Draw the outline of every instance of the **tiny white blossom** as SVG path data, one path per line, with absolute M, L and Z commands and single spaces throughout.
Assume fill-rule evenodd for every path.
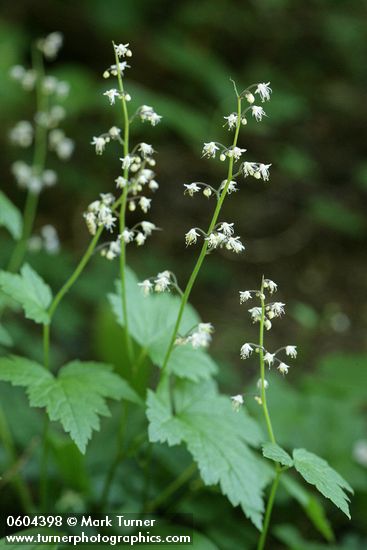
M 235 252 L 235 253 L 239 253 L 243 251 L 246 247 L 241 243 L 240 238 L 240 237 L 236 236 L 238 237 L 229 237 L 227 242 L 226 244 L 226 248 Z
M 129 43 L 125 44 L 122 44 L 114 45 L 114 48 L 116 53 L 119 58 L 127 56 L 127 57 L 131 57 L 132 53 L 130 49 L 129 48 Z
M 296 346 L 290 345 L 289 345 L 285 347 L 286 355 L 291 357 L 292 358 L 296 358 L 297 356 L 297 350 Z
M 228 129 L 231 130 L 237 126 L 238 117 L 236 113 L 232 113 L 228 116 L 223 117 L 227 120 L 228 125 Z
M 250 356 L 253 351 L 253 347 L 250 344 L 246 343 L 243 345 L 242 346 L 240 351 L 240 355 L 242 359 L 246 359 Z
M 262 308 L 257 306 L 254 307 L 248 310 L 252 318 L 253 322 L 258 322 L 261 320 L 262 314 Z
M 121 129 L 115 126 L 114 126 L 110 128 L 108 132 L 111 138 L 113 139 L 117 139 L 119 136 L 121 132 Z
M 148 221 L 142 221 L 140 225 L 141 225 L 142 230 L 146 236 L 150 236 L 152 233 L 152 231 L 157 229 L 156 225 L 155 224 Z
M 92 212 L 86 212 L 85 214 L 84 212 L 84 217 L 88 230 L 89 231 L 91 235 L 95 235 L 97 230 L 96 217 L 94 213 Z
M 43 171 L 42 176 L 42 180 L 45 186 L 47 187 L 51 187 L 55 185 L 57 181 L 57 175 L 55 171 L 48 169 Z
M 43 53 L 47 59 L 54 59 L 62 46 L 63 42 L 63 35 L 59 32 L 53 32 L 44 38 L 38 41 L 38 47 Z
M 154 151 L 153 146 L 143 142 L 141 143 L 140 143 L 138 148 L 144 158 L 145 158 L 148 156 L 149 156 L 153 155 Z
M 240 409 L 244 402 L 243 396 L 240 393 L 239 395 L 231 396 L 232 406 L 233 410 L 237 412 L 239 412 Z
M 68 160 L 72 154 L 75 146 L 73 140 L 72 140 L 68 138 L 65 138 L 57 144 L 56 149 L 56 153 L 60 159 L 64 160 Z
M 34 131 L 31 123 L 27 121 L 20 121 L 14 126 L 10 132 L 9 136 L 11 141 L 15 144 L 20 146 L 24 148 L 28 147 L 32 144 Z
M 257 169 L 257 164 L 254 162 L 247 162 L 245 161 L 242 166 L 243 173 L 245 177 L 250 176 L 254 176 L 255 173 Z
M 242 154 L 242 153 L 246 152 L 246 149 L 238 148 L 240 147 L 235 146 L 227 151 L 227 155 L 228 157 L 232 157 L 236 160 L 239 160 Z
M 202 155 L 207 157 L 210 158 L 215 158 L 216 152 L 219 148 L 216 144 L 215 142 L 207 142 L 209 143 L 204 143 L 204 146 L 202 151 Z
M 354 458 L 356 462 L 365 467 L 367 467 L 367 440 L 366 440 L 361 439 L 356 441 L 354 446 L 353 449 L 353 458 Z
M 187 339 L 188 342 L 190 342 L 193 348 L 208 347 L 210 343 L 211 339 L 211 335 L 209 333 L 201 331 L 199 331 L 192 333 Z
M 205 239 L 208 243 L 208 247 L 209 249 L 213 249 L 217 247 L 222 242 L 221 238 L 218 233 L 213 232 L 207 237 Z
M 266 318 L 264 322 L 265 329 L 269 331 L 271 329 L 272 325 L 271 321 L 267 318 Z
M 282 375 L 287 374 L 290 367 L 284 363 L 282 361 L 278 366 L 277 368 Z
M 267 288 L 271 294 L 272 294 L 277 291 L 277 284 L 273 281 L 269 279 L 265 279 L 264 282 L 264 288 Z
M 195 244 L 197 241 L 197 237 L 201 236 L 200 235 L 196 230 L 195 228 L 191 228 L 185 235 L 185 241 L 187 246 L 193 244 Z
M 250 291 L 239 291 L 240 297 L 240 304 L 242 304 L 248 300 L 252 298 L 251 293 Z
M 96 152 L 97 155 L 101 155 L 103 152 L 105 148 L 106 142 L 105 138 L 101 137 L 93 137 L 91 144 L 95 146 Z
M 118 90 L 114 89 L 110 89 L 103 93 L 103 95 L 107 96 L 110 102 L 110 105 L 112 105 L 115 103 L 115 99 L 118 97 L 120 97 Z
M 253 106 L 251 107 L 252 113 L 252 115 L 255 117 L 256 121 L 261 121 L 264 115 L 265 116 L 267 115 L 261 106 Z
M 285 313 L 284 308 L 285 304 L 280 302 L 275 302 L 266 307 L 270 308 L 270 312 L 272 313 L 274 317 L 279 317 Z M 269 318 L 271 318 L 269 314 Z
M 263 179 L 264 181 L 268 181 L 269 179 L 269 169 L 271 165 L 272 164 L 268 164 L 268 165 L 260 163 L 258 169 L 258 171 L 260 175 Z
M 234 223 L 232 223 L 222 222 L 218 228 L 218 230 L 223 232 L 226 236 L 231 237 L 229 236 L 233 235 L 234 231 L 233 227 Z
M 153 288 L 153 285 L 149 279 L 147 279 L 138 284 L 138 286 L 140 286 L 144 295 L 145 296 L 149 295 L 151 292 Z
M 122 169 L 124 170 L 129 169 L 132 164 L 134 160 L 130 155 L 127 155 L 127 156 L 120 158 L 120 160 L 122 163 Z
M 255 99 L 254 95 L 250 92 L 247 92 L 245 95 L 246 100 L 251 104 L 254 103 Z
M 171 284 L 170 279 L 170 275 L 168 271 L 164 271 L 164 272 L 159 273 L 154 281 L 155 285 L 154 286 L 154 290 L 157 292 L 163 292 L 168 289 L 170 284 Z
M 272 93 L 272 89 L 269 86 L 270 82 L 266 83 L 259 83 L 256 88 L 255 93 L 258 93 L 260 97 L 262 102 L 270 100 L 270 94 Z
M 147 198 L 145 197 L 141 197 L 139 201 L 139 205 L 142 211 L 145 213 L 150 209 L 152 199 Z
M 268 364 L 269 368 L 274 362 L 274 360 L 275 354 L 272 354 L 268 352 L 266 352 L 264 356 L 264 362 Z
M 146 235 L 144 233 L 140 232 L 138 232 L 135 238 L 135 242 L 136 242 L 138 246 L 142 246 L 145 243 L 146 239 Z
M 134 237 L 134 232 L 130 230 L 127 228 L 126 227 L 123 231 L 121 236 L 122 236 L 123 241 L 127 244 L 133 241 Z
M 210 334 L 214 332 L 214 328 L 212 324 L 213 323 L 204 323 L 202 322 L 198 324 L 198 331 L 202 333 Z
M 156 113 L 152 107 L 145 105 L 144 105 L 140 107 L 139 112 L 140 117 L 142 121 L 142 122 L 146 121 L 150 122 L 152 126 L 154 126 L 159 123 L 162 117 Z
M 124 188 L 127 185 L 128 181 L 124 177 L 120 176 L 119 176 L 115 179 L 116 185 L 116 187 L 120 189 Z
M 193 194 L 200 191 L 200 187 L 195 183 L 190 183 L 192 184 L 184 184 L 184 187 L 186 187 L 185 194 L 187 193 L 191 196 L 193 196 Z

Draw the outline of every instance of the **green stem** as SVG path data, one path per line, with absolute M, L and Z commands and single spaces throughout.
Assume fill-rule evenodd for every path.
M 264 341 L 265 309 L 264 284 L 264 278 L 263 276 L 260 290 L 261 314 L 259 334 L 259 356 L 260 364 L 261 386 L 261 399 L 264 416 L 270 441 L 276 445 L 276 441 L 267 404 L 265 381 Z M 281 466 L 277 463 L 275 467 L 275 477 L 271 489 L 266 509 L 262 530 L 258 544 L 258 550 L 262 550 L 265 546 L 270 521 L 274 502 L 281 474 Z
M 49 446 L 48 442 L 49 420 L 46 413 L 44 420 L 44 425 L 42 437 L 42 449 L 41 453 L 40 474 L 40 483 L 39 487 L 40 495 L 40 512 L 45 513 L 48 511 L 48 462 Z
M 264 519 L 263 528 L 258 543 L 257 550 L 264 550 L 267 535 L 270 521 L 273 507 L 276 494 L 280 478 L 281 472 L 280 470 L 277 470 L 271 489 L 267 505 Z
M 29 238 L 32 232 L 39 199 L 39 194 L 28 190 L 23 217 L 23 222 L 22 235 L 14 249 L 8 264 L 8 271 L 14 272 L 18 271 L 25 255 Z M 47 127 L 36 123 L 34 156 L 33 159 L 32 171 L 35 175 L 39 175 L 43 172 L 46 160 L 47 150 Z M 32 50 L 32 65 L 37 75 L 36 87 L 37 103 L 37 112 L 47 112 L 47 97 L 42 90 L 42 86 L 44 75 L 43 57 L 41 53 L 35 45 Z
M 189 299 L 191 291 L 198 275 L 206 255 L 208 246 L 208 242 L 204 240 L 199 257 L 192 272 L 182 297 L 178 314 L 172 335 L 166 353 L 162 367 L 161 374 L 161 381 L 166 375 L 166 370 L 178 333 L 185 307 Z M 213 231 L 216 224 L 233 175 L 234 158 L 230 157 L 226 183 L 217 203 L 211 222 L 207 231 L 207 235 L 210 235 Z M 237 96 L 237 112 L 238 120 L 233 141 L 232 148 L 237 145 L 241 120 L 241 97 Z
M 121 238 L 120 267 L 121 295 L 121 299 L 122 313 L 124 322 L 125 334 L 125 341 L 126 347 L 130 361 L 133 361 L 133 352 L 132 341 L 130 336 L 127 305 L 126 290 L 126 244 L 123 238 Z M 124 126 L 123 154 L 126 158 L 129 154 L 129 140 L 130 124 L 122 77 L 119 67 L 119 59 L 115 48 L 115 44 L 113 43 L 115 57 L 117 70 L 118 81 Z M 128 185 L 126 184 L 123 190 L 120 208 L 119 223 L 119 231 L 121 236 L 125 229 L 126 221 L 126 211 L 128 192 Z M 127 183 L 129 169 L 125 167 L 122 175 Z
M 168 499 L 190 479 L 195 472 L 197 468 L 195 463 L 192 463 L 172 482 L 164 489 L 162 493 L 148 504 L 145 511 L 151 513 L 161 506 L 161 504 L 168 500 Z

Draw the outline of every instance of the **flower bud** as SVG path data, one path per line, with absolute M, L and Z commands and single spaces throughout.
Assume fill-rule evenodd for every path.
M 246 100 L 251 104 L 254 103 L 255 99 L 254 95 L 250 92 L 247 92 L 245 95 Z

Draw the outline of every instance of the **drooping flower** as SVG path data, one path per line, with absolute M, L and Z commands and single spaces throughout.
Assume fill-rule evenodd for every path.
M 243 344 L 240 351 L 240 355 L 242 359 L 246 359 L 250 356 L 253 351 L 253 347 L 250 344 L 246 343 L 244 344 Z
M 256 120 L 257 121 L 261 121 L 263 117 L 263 116 L 267 116 L 265 112 L 261 106 L 252 106 L 251 108 L 252 114 Z
M 211 158 L 215 158 L 216 152 L 219 148 L 216 144 L 215 142 L 209 142 L 204 144 L 202 152 L 202 155 L 205 157 Z
M 270 94 L 272 93 L 272 89 L 269 86 L 270 82 L 266 83 L 259 83 L 256 88 L 255 93 L 259 94 L 260 98 L 262 102 L 270 100 Z

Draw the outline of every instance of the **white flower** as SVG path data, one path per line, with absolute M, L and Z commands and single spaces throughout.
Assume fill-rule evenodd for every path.
M 140 283 L 138 283 L 138 286 L 140 286 L 144 295 L 145 296 L 149 295 L 152 291 L 153 287 L 153 285 L 149 279 L 147 279 Z
M 126 57 L 131 57 L 132 53 L 130 49 L 128 48 L 129 44 L 129 43 L 125 44 L 122 44 L 114 45 L 115 51 L 118 57 L 123 57 L 128 56 Z
M 148 185 L 149 189 L 153 191 L 155 191 L 159 188 L 159 184 L 154 180 L 151 180 Z
M 215 142 L 207 142 L 209 143 L 204 143 L 204 146 L 202 152 L 202 154 L 205 158 L 205 156 L 209 158 L 215 158 L 216 152 L 219 148 L 216 144 Z
M 212 324 L 213 323 L 204 323 L 202 322 L 198 324 L 198 331 L 202 333 L 210 334 L 214 332 L 214 328 Z
M 139 201 L 139 205 L 143 212 L 146 213 L 150 208 L 152 199 L 147 198 L 145 197 L 141 197 Z
M 282 361 L 278 366 L 277 368 L 282 375 L 287 374 L 290 367 L 284 363 Z
M 257 382 L 257 388 L 260 389 L 262 388 L 262 381 L 260 378 Z M 266 390 L 269 386 L 268 380 L 264 379 L 264 387 Z
M 124 188 L 127 185 L 128 181 L 124 177 L 120 176 L 119 176 L 115 179 L 116 185 L 116 187 L 120 189 Z
M 143 142 L 141 143 L 140 143 L 138 148 L 144 158 L 145 158 L 148 156 L 149 156 L 153 155 L 154 151 L 153 146 Z
M 230 194 L 237 191 L 237 183 L 234 181 L 230 181 L 227 189 L 227 193 Z
M 268 181 L 269 179 L 269 169 L 271 165 L 272 164 L 268 164 L 268 165 L 260 163 L 258 169 L 259 172 L 264 181 Z
M 10 68 L 10 77 L 14 80 L 22 81 L 20 80 L 22 80 L 24 76 L 26 71 L 24 67 L 20 65 L 16 65 Z
M 264 356 L 264 362 L 268 364 L 269 368 L 274 362 L 274 360 L 275 354 L 272 354 L 268 352 L 266 352 Z
M 264 282 L 263 286 L 269 290 L 270 294 L 272 294 L 277 291 L 277 284 L 273 281 L 269 279 L 265 279 Z
M 140 232 L 138 232 L 135 238 L 135 242 L 136 242 L 138 246 L 142 246 L 145 243 L 146 239 L 146 235 L 144 233 Z
M 142 230 L 146 236 L 150 236 L 152 233 L 152 231 L 157 229 L 157 228 L 154 223 L 153 223 L 146 221 L 142 221 L 140 225 L 141 225 Z
M 261 106 L 253 106 L 251 107 L 252 113 L 252 115 L 255 117 L 256 121 L 261 121 L 263 116 L 267 116 L 265 112 Z
M 247 92 L 245 95 L 246 100 L 251 104 L 254 103 L 255 99 L 254 95 L 250 92 Z
M 226 236 L 231 237 L 229 236 L 233 235 L 234 231 L 233 227 L 234 223 L 232 223 L 222 222 L 218 228 L 218 230 L 223 232 Z
M 208 347 L 210 343 L 211 339 L 211 337 L 210 333 L 202 331 L 198 331 L 193 333 L 187 338 L 187 341 L 191 344 L 193 348 Z
M 121 129 L 115 126 L 114 126 L 110 128 L 108 132 L 111 138 L 113 139 L 117 139 L 119 136 L 121 132 Z
M 208 243 L 208 247 L 209 249 L 213 249 L 217 247 L 221 242 L 221 239 L 218 233 L 213 232 L 207 237 L 205 239 Z
M 247 162 L 245 161 L 242 166 L 243 173 L 245 177 L 250 176 L 254 176 L 255 172 L 257 169 L 257 164 L 254 162 Z
M 127 244 L 133 241 L 134 237 L 134 232 L 130 230 L 127 228 L 125 228 L 122 233 L 121 236 L 124 242 Z
M 264 322 L 264 327 L 265 325 L 266 330 L 270 330 L 272 326 L 272 323 L 271 322 L 267 317 Z
M 242 304 L 246 301 L 252 298 L 251 293 L 250 291 L 239 291 L 240 297 L 240 304 Z
M 122 169 L 125 170 L 129 169 L 132 164 L 134 160 L 130 155 L 127 155 L 127 156 L 120 158 L 120 160 L 122 163 Z
M 231 130 L 237 126 L 238 117 L 236 113 L 232 113 L 228 116 L 223 117 L 227 120 L 228 125 L 228 129 Z
M 93 137 L 91 144 L 95 146 L 96 152 L 97 155 L 101 155 L 103 152 L 105 148 L 105 146 L 107 142 L 105 138 L 101 137 Z
M 55 171 L 48 169 L 42 172 L 42 180 L 45 186 L 47 187 L 51 187 L 55 185 L 57 181 L 57 175 Z
M 60 159 L 65 160 L 69 159 L 71 156 L 74 150 L 75 146 L 73 140 L 72 140 L 68 138 L 65 138 L 57 144 L 56 149 L 56 153 Z
M 187 193 L 191 196 L 193 196 L 193 194 L 200 191 L 200 187 L 195 183 L 190 183 L 192 184 L 184 184 L 184 187 L 186 187 L 185 194 Z
M 57 82 L 56 91 L 56 95 L 60 98 L 64 98 L 68 96 L 69 95 L 70 87 L 69 83 L 64 81 L 59 81 Z
M 266 307 L 269 308 L 271 314 L 272 312 L 272 316 L 268 315 L 269 318 L 275 317 L 279 317 L 283 314 L 285 313 L 284 308 L 285 304 L 280 302 L 275 302 Z
M 243 345 L 242 346 L 240 351 L 240 355 L 242 359 L 246 359 L 250 356 L 253 351 L 253 347 L 250 344 L 246 343 Z
M 155 285 L 154 286 L 154 290 L 157 292 L 163 292 L 169 288 L 170 282 L 170 274 L 167 270 L 163 272 L 159 273 L 154 281 Z
M 195 228 L 191 228 L 185 235 L 185 241 L 187 246 L 193 244 L 195 244 L 197 241 L 197 237 L 201 236 L 200 235 L 196 230 Z
M 236 146 L 227 151 L 227 155 L 228 157 L 232 157 L 236 160 L 239 160 L 242 154 L 242 153 L 246 152 L 246 149 L 244 149 L 240 148 Z
M 50 59 L 54 59 L 62 46 L 63 40 L 63 35 L 59 32 L 53 32 L 44 38 L 38 41 L 38 48 L 42 51 L 46 58 Z
M 270 94 L 272 93 L 272 89 L 269 86 L 270 82 L 266 83 L 259 83 L 256 88 L 255 93 L 259 93 L 262 102 L 270 100 Z
M 97 230 L 96 217 L 94 213 L 92 212 L 87 212 L 83 215 L 88 229 L 91 235 L 95 235 Z
M 114 89 L 110 89 L 103 93 L 103 95 L 107 96 L 110 102 L 110 105 L 112 105 L 115 103 L 115 99 L 118 97 L 120 97 L 118 90 Z
M 155 112 L 152 107 L 145 105 L 144 105 L 140 107 L 139 111 L 139 115 L 142 121 L 142 122 L 146 121 L 150 122 L 152 126 L 154 126 L 159 123 L 162 117 L 156 113 Z
M 262 308 L 257 306 L 248 310 L 252 318 L 253 322 L 258 322 L 261 320 L 262 314 Z
M 244 402 L 243 396 L 240 393 L 239 395 L 231 396 L 232 406 L 234 411 L 239 412 L 240 409 Z
M 297 350 L 296 346 L 289 345 L 285 347 L 286 355 L 291 357 L 292 358 L 296 358 L 297 356 Z
M 207 197 L 208 198 L 212 195 L 212 191 L 209 187 L 205 187 L 203 191 L 203 195 Z
M 31 146 L 33 139 L 33 128 L 31 123 L 27 121 L 19 121 L 10 132 L 9 136 L 11 141 L 15 144 L 25 148 Z
M 239 253 L 243 251 L 246 247 L 241 243 L 240 238 L 240 237 L 236 236 L 238 237 L 229 237 L 227 242 L 226 244 L 226 248 L 235 252 L 235 253 Z

